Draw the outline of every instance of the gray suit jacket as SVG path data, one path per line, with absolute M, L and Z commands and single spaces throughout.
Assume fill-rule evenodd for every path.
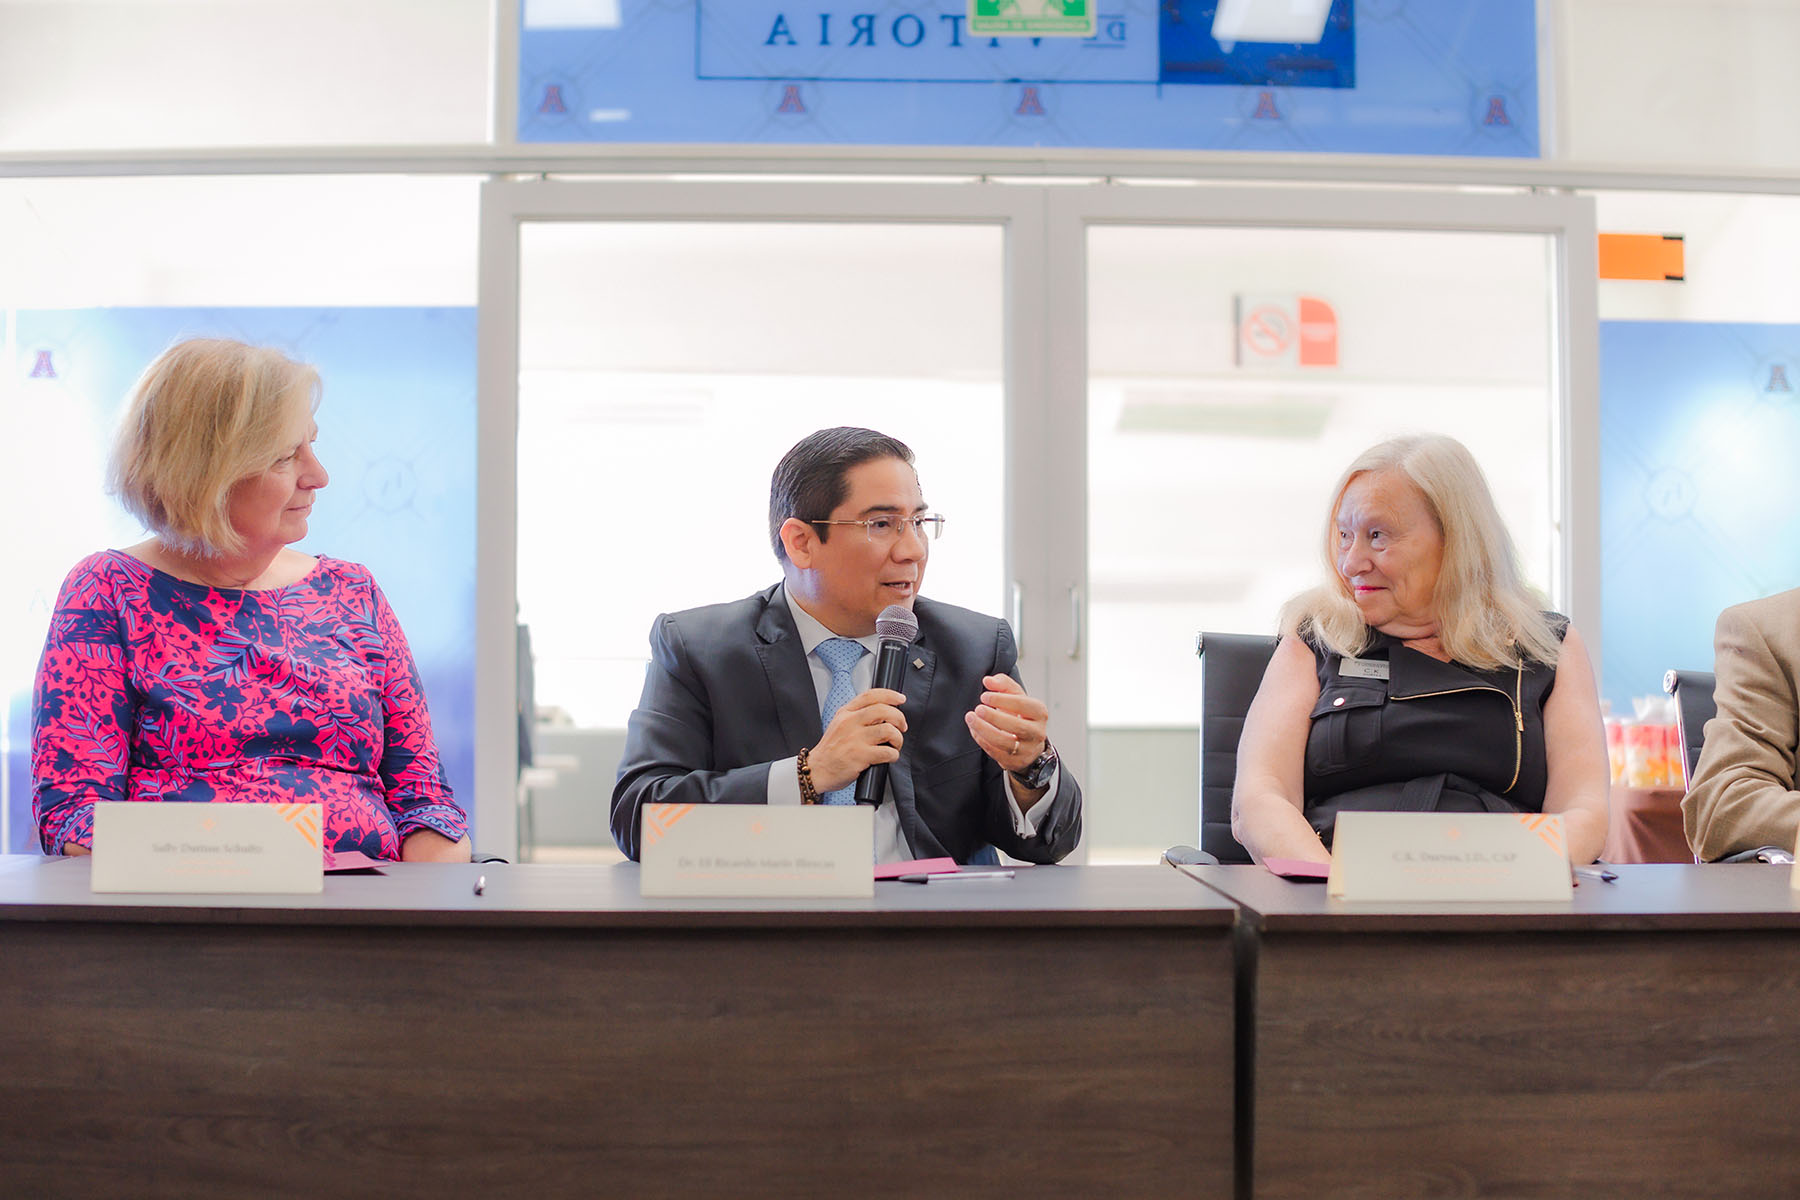
M 769 766 L 817 743 L 822 733 L 816 692 L 797 630 L 777 585 L 739 601 L 661 615 L 650 632 L 651 656 L 642 697 L 629 722 L 625 749 L 611 803 L 611 827 L 619 847 L 634 860 L 640 855 L 641 807 L 648 802 L 765 804 Z M 916 858 L 948 856 L 962 862 L 988 844 L 1026 862 L 1055 863 L 1075 847 L 1081 832 L 1081 790 L 1065 766 L 1049 810 L 1030 839 L 1017 836 L 1004 794 L 1001 768 L 972 741 L 962 717 L 979 702 L 984 674 L 1017 674 L 1017 651 L 1008 625 L 994 618 L 921 598 L 914 603 L 921 633 L 906 659 L 907 730 L 902 754 L 890 771 L 890 787 L 905 838 Z
M 1800 822 L 1800 791 L 1796 790 L 1797 759 L 1800 755 L 1800 589 L 1724 609 L 1718 619 L 1715 638 L 1716 716 L 1706 724 L 1702 754 L 1682 805 L 1688 842 L 1704 862 L 1768 844 L 1793 851 Z

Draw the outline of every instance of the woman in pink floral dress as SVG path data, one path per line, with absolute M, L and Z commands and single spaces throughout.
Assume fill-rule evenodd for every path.
M 151 365 L 135 389 L 112 459 L 110 486 L 155 536 L 128 549 L 103 551 L 78 562 L 61 587 L 37 677 L 32 745 L 35 815 L 46 853 L 88 853 L 95 801 L 319 802 L 325 815 L 326 847 L 387 859 L 467 861 L 467 818 L 443 775 L 419 678 L 401 628 L 370 572 L 358 565 L 297 552 L 316 493 L 329 479 L 312 448 L 318 376 L 275 350 L 198 338 L 172 347 Z

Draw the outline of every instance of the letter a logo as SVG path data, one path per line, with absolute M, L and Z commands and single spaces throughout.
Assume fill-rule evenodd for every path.
M 783 89 L 782 98 L 777 109 L 777 113 L 792 114 L 803 114 L 808 111 L 801 97 L 800 89 L 797 84 L 786 84 Z
M 538 115 L 551 115 L 566 114 L 568 110 L 563 98 L 560 84 L 546 85 L 543 97 L 537 110 Z
M 1483 120 L 1483 125 L 1494 126 L 1511 126 L 1512 123 L 1507 113 L 1504 98 L 1500 96 L 1489 96 L 1486 114 Z
M 1016 111 L 1016 115 L 1023 115 L 1042 116 L 1047 114 L 1041 102 L 1037 86 L 1025 86 L 1022 90 L 1022 96 Z
M 1282 115 L 1278 109 L 1273 92 L 1265 90 L 1260 92 L 1257 106 L 1252 115 L 1252 119 L 1282 120 Z
M 27 378 L 37 379 L 54 379 L 58 377 L 52 361 L 52 352 L 48 350 L 40 350 L 36 352 L 34 367 Z
M 1788 379 L 1786 365 L 1778 363 L 1772 365 L 1768 382 L 1764 390 L 1769 393 L 1780 392 L 1792 393 L 1793 389 Z

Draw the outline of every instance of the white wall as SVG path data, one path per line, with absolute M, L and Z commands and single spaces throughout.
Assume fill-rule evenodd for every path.
M 493 33 L 491 0 L 6 0 L 0 3 L 0 151 L 99 148 L 478 143 L 487 137 Z
M 479 184 L 469 177 L 328 176 L 164 177 L 0 180 L 0 309 L 151 305 L 471 305 L 475 303 Z
M 1599 313 L 1603 320 L 1663 320 L 1774 323 L 1800 323 L 1800 197 L 1690 193 L 1596 192 L 1596 217 L 1601 232 L 1675 234 L 1684 236 L 1685 278 L 1684 282 L 1610 281 L 1600 284 Z M 1800 55 L 1799 33 L 1793 49 Z
M 1800 73 L 1793 68 L 1800 46 L 1800 5 L 1791 0 L 1546 0 L 1540 7 L 1559 52 L 1553 71 L 1558 132 L 1553 157 L 1580 163 L 1628 164 L 1686 170 L 1793 169 L 1800 166 Z

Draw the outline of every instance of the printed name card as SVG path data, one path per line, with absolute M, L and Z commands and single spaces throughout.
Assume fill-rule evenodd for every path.
M 322 810 L 318 804 L 100 802 L 95 805 L 91 889 L 95 893 L 210 893 L 305 894 L 323 891 Z
M 720 804 L 647 804 L 642 815 L 641 895 L 654 898 L 873 898 L 872 858 L 874 809 L 869 806 L 776 806 Z
M 1568 901 L 1572 896 L 1572 879 L 1560 816 L 1532 814 L 1377 812 L 1341 812 L 1336 820 L 1328 895 L 1350 901 L 1472 901 L 1503 902 Z

